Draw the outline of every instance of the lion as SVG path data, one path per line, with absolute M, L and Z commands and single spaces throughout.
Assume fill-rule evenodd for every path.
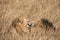
M 49 22 L 46 24 L 46 22 L 41 19 L 42 20 L 37 19 L 39 20 L 33 20 L 23 16 L 21 16 L 17 18 L 13 23 L 15 30 L 16 28 L 17 33 L 26 33 L 24 34 L 28 33 L 32 33 L 40 31 L 44 29 L 45 30 L 48 28 L 46 28 L 46 25 L 49 25 L 48 23 L 51 23 Z M 54 29 L 54 27 L 51 27 L 47 26 L 48 27 L 49 27 L 48 29 Z M 42 23 L 42 21 L 43 21 L 43 22 Z M 45 25 L 44 26 L 44 24 L 45 24 Z M 51 24 L 51 25 L 52 25 L 53 24 Z

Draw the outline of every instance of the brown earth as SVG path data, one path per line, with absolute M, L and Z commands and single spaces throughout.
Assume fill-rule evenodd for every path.
M 60 20 L 59 22 L 60 18 L 60 0 L 0 0 L 0 40 L 60 40 L 60 30 L 59 32 L 60 28 Z M 56 29 L 56 30 L 54 33 L 52 29 L 49 30 L 51 31 L 46 30 L 48 31 L 44 30 L 47 28 L 39 28 L 41 29 L 38 28 L 38 24 L 35 29 L 34 27 L 33 29 L 34 29 L 35 32 L 27 33 L 28 34 L 26 34 L 22 32 L 21 34 L 17 33 L 16 29 L 11 25 L 14 20 L 20 16 L 22 15 L 23 15 L 23 16 L 33 20 L 41 20 L 41 18 L 43 18 L 48 19 L 51 23 L 52 21 L 52 23 Z M 35 31 L 36 28 L 38 29 L 40 29 L 38 31 Z M 40 26 L 41 22 L 40 24 L 38 23 Z M 44 26 L 43 25 L 43 27 L 44 27 Z M 32 31 L 33 31 L 33 30 L 32 29 Z M 7 31 L 8 31 L 8 32 L 7 33 Z

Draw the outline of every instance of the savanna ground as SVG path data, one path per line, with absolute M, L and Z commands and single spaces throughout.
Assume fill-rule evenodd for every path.
M 60 18 L 60 0 L 0 0 L 0 40 L 60 40 L 60 20 L 59 22 Z M 38 20 L 39 19 L 40 20 L 42 18 L 48 19 L 49 21 L 53 23 L 53 24 L 56 29 L 56 30 L 54 33 L 52 29 L 49 30 L 51 31 L 46 31 L 45 28 L 41 28 L 39 29 L 38 27 L 39 31 L 34 32 L 26 34 L 25 35 L 22 31 L 22 34 L 17 33 L 15 28 L 11 25 L 14 20 L 20 16 L 23 15 L 25 15 L 23 16 L 33 20 L 34 18 L 34 20 Z M 6 31 L 9 30 L 8 32 Z M 37 26 L 36 25 L 36 27 L 37 27 Z M 43 27 L 44 27 L 44 26 L 43 25 Z M 35 27 L 35 29 L 36 29 L 36 28 Z M 32 31 L 33 31 L 33 30 L 32 29 Z

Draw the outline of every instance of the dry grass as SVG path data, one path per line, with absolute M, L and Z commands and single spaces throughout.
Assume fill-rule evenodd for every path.
M 60 31 L 59 30 L 60 30 L 60 21 L 59 20 L 60 20 L 60 0 L 0 0 L 0 40 L 60 40 Z M 11 25 L 14 20 L 17 21 L 15 19 L 22 15 L 25 17 L 29 18 L 29 19 L 37 21 L 36 20 L 41 20 L 41 18 L 45 18 L 45 19 L 48 19 L 50 22 L 52 22 L 53 25 L 54 25 L 55 28 L 56 28 L 56 31 L 54 32 L 53 29 L 50 28 L 49 30 L 46 30 L 46 29 L 44 25 L 42 25 L 43 28 L 39 27 L 39 24 L 41 26 L 42 23 L 40 22 L 40 23 L 39 22 L 36 24 L 36 27 L 34 27 L 31 29 L 32 31 L 31 33 L 27 33 L 26 35 L 24 32 L 21 33 L 19 34 L 19 33 L 17 33 L 16 29 Z M 25 28 L 23 28 L 24 30 Z M 28 31 L 28 29 L 27 30 Z M 17 24 L 18 25 L 18 24 Z M 24 26 L 23 26 L 24 27 Z M 21 31 L 21 30 L 20 30 Z M 26 31 L 26 30 L 25 31 Z

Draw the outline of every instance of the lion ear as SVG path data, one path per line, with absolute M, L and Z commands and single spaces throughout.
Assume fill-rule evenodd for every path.
M 22 16 L 21 15 L 18 19 L 20 23 L 23 23 L 24 21 L 24 17 Z

